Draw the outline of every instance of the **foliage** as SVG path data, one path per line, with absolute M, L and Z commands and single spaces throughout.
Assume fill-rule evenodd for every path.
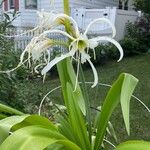
M 28 149 L 28 147 L 32 147 L 32 142 L 34 142 L 34 148 L 39 150 L 49 147 L 46 149 L 51 149 L 59 147 L 65 147 L 65 149 L 92 149 L 92 147 L 97 150 L 101 146 L 105 134 L 108 121 L 114 109 L 118 104 L 120 100 L 121 100 L 124 119 L 128 132 L 129 130 L 128 122 L 129 116 L 129 105 L 130 98 L 137 83 L 137 79 L 132 76 L 128 74 L 122 74 L 115 83 L 114 83 L 107 96 L 102 107 L 101 112 L 98 117 L 97 124 L 94 131 L 97 129 L 97 133 L 91 133 L 96 139 L 90 142 L 89 131 L 87 127 L 84 115 L 82 114 L 80 106 L 76 100 L 79 96 L 74 93 L 71 85 L 67 84 L 66 90 L 68 91 L 66 101 L 67 115 L 64 114 L 59 120 L 59 124 L 58 128 L 45 118 L 39 116 L 33 115 L 20 116 L 15 116 L 4 119 L 0 121 L 0 129 L 2 134 L 1 136 L 3 140 L 0 147 L 2 150 L 7 148 L 12 149 L 22 149 L 20 148 Z M 11 131 L 13 134 L 8 137 L 8 133 Z M 128 105 L 124 105 L 126 101 Z M 26 139 L 32 139 L 31 140 L 26 141 Z M 12 145 L 10 144 L 16 142 Z M 130 88 L 129 90 L 128 85 Z M 6 140 L 3 139 L 6 138 Z
M 130 55 L 144 53 L 148 51 L 150 47 L 150 32 L 149 23 L 147 19 L 143 17 L 139 19 L 140 20 L 134 23 L 135 24 L 131 23 L 128 23 L 126 26 L 126 33 L 125 37 L 120 43 L 124 50 L 125 54 L 125 55 L 129 56 Z
M 116 63 L 116 61 L 112 60 L 108 62 L 102 66 L 97 66 L 97 68 L 99 75 L 100 82 L 112 84 L 112 80 L 113 82 L 121 72 L 129 72 L 143 81 L 139 83 L 136 89 L 135 95 L 141 99 L 148 107 L 150 104 L 148 100 L 150 96 L 149 95 L 149 87 L 150 83 L 149 78 L 149 71 L 150 55 L 140 55 L 138 56 L 131 57 L 125 58 L 121 63 Z M 46 79 L 43 85 L 42 78 L 36 78 L 28 80 L 21 80 L 17 81 L 16 86 L 15 102 L 13 103 L 18 103 L 14 107 L 18 106 L 18 104 L 22 104 L 20 110 L 27 113 L 32 114 L 37 114 L 38 112 L 39 106 L 42 99 L 47 93 L 60 84 L 59 80 L 56 76 L 54 77 L 50 76 L 46 78 Z M 120 127 L 123 123 L 120 107 L 116 109 L 111 119 L 111 121 L 114 126 L 117 136 L 119 142 L 124 141 L 124 139 L 137 139 L 141 139 L 148 140 L 150 132 L 149 129 L 149 114 L 135 99 L 131 99 L 131 114 L 132 112 L 131 119 L 131 136 L 128 137 L 125 133 L 125 129 Z M 55 121 L 58 114 L 58 110 L 55 105 L 59 104 L 64 105 L 62 96 L 61 89 L 59 89 L 48 95 L 43 104 L 41 111 L 41 115 L 51 119 Z M 95 108 L 103 101 L 109 88 L 99 85 L 97 88 L 93 89 L 90 88 L 90 84 L 87 84 L 88 94 L 89 98 L 91 101 L 91 106 Z M 85 68 L 84 71 L 86 81 L 92 81 L 93 77 L 90 69 Z M 92 119 L 95 115 L 96 111 L 92 108 Z M 112 139 L 110 140 L 114 143 L 117 143 Z M 141 69 L 142 71 L 144 73 L 141 73 Z
M 148 0 L 134 0 L 134 6 L 136 11 L 142 11 L 142 16 L 134 23 L 130 23 L 132 22 L 127 23 L 126 28 L 126 34 L 124 39 L 122 40 L 121 41 L 121 46 L 123 47 L 125 54 L 125 55 L 129 56 L 130 55 L 137 54 L 141 53 L 146 52 L 150 49 L 150 1 Z
M 120 41 L 120 43 L 122 46 L 123 47 L 125 56 L 131 56 L 137 54 L 139 54 L 141 50 L 140 48 L 139 50 L 139 43 L 135 40 L 133 40 L 133 39 L 129 37 L 125 37 L 124 39 Z
M 149 146 L 149 142 L 141 141 L 128 141 L 123 143 L 122 143 L 115 149 L 118 150 L 149 150 L 150 144 Z
M 18 15 L 19 14 L 15 11 L 11 14 L 9 14 L 4 13 L 4 19 L 0 24 L 0 43 L 1 47 L 0 48 L 0 70 L 5 70 L 12 69 L 15 65 L 16 67 L 18 60 L 19 62 L 20 51 L 14 51 L 14 42 L 13 38 L 8 38 L 2 35 L 8 34 L 7 33 L 7 29 L 10 27 L 12 27 L 12 22 Z M 15 98 L 16 88 L 15 83 L 17 78 L 18 79 L 26 78 L 27 74 L 27 73 L 26 69 L 22 67 L 23 68 L 19 68 L 16 72 L 4 74 L 1 73 L 0 76 L 0 101 L 4 103 L 14 107 L 16 105 Z M 21 107 L 22 105 L 23 104 L 19 104 L 17 108 Z M 13 16 L 11 17 L 10 15 L 11 15 Z
M 135 10 L 139 10 L 146 14 L 149 14 L 150 16 L 150 1 L 148 0 L 134 0 L 134 4 Z

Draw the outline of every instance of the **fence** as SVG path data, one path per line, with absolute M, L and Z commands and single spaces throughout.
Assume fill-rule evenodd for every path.
M 105 18 L 110 20 L 112 24 L 115 24 L 116 10 L 116 8 L 112 8 L 108 7 L 105 9 L 90 9 L 80 8 L 74 9 L 72 10 L 72 14 L 73 18 L 77 21 L 78 25 L 82 31 L 84 31 L 89 23 L 95 19 L 100 18 Z M 95 34 L 100 33 L 98 34 L 103 34 L 108 35 L 106 34 L 111 34 L 111 28 L 109 24 L 104 22 L 98 22 L 94 24 L 93 25 L 91 29 L 90 27 L 89 33 L 91 34 Z
M 10 35 L 11 38 L 10 39 L 14 40 L 14 50 L 18 51 L 16 50 L 19 50 L 17 49 L 24 50 L 33 37 L 40 35 L 42 32 L 41 30 L 33 31 L 31 33 L 30 29 L 22 28 L 23 29 L 16 28 L 18 29 L 12 28 L 8 28 L 6 32 L 9 38 Z M 52 39 L 54 39 L 58 41 L 66 41 L 67 39 L 67 38 L 60 34 L 50 33 L 52 34 L 48 34 L 48 38 L 49 37 Z M 55 49 L 59 49 L 61 52 L 65 50 L 64 49 L 62 46 L 57 46 L 59 45 L 55 46 Z

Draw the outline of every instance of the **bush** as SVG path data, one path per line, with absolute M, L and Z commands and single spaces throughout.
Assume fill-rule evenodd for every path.
M 150 47 L 150 24 L 147 19 L 148 18 L 142 17 L 138 21 L 133 24 L 134 23 L 128 23 L 126 26 L 126 34 L 124 39 L 122 41 L 121 39 L 121 44 L 125 52 L 125 55 L 129 56 L 130 55 L 142 53 L 148 52 L 148 51 Z
M 1 23 L 0 21 L 0 35 L 1 33 L 0 40 L 0 69 L 1 71 L 5 71 L 13 68 L 18 64 L 20 56 L 20 51 L 16 52 L 15 50 L 14 52 L 14 42 L 13 38 L 9 39 L 1 35 L 7 35 L 7 28 L 12 27 L 11 23 L 16 17 L 17 14 L 19 14 L 15 12 L 11 15 L 13 15 L 13 18 L 9 17 L 9 14 L 4 14 L 4 19 Z M 22 103 L 17 103 L 16 96 L 16 80 L 26 78 L 27 74 L 27 73 L 26 69 L 22 67 L 23 68 L 20 68 L 14 72 L 5 74 L 4 73 L 0 73 L 0 101 L 11 106 L 18 108 L 22 108 Z
M 135 10 L 140 10 L 141 11 L 145 14 L 150 14 L 150 1 L 148 0 L 134 0 L 134 4 Z
M 120 43 L 124 51 L 124 55 L 127 56 L 131 56 L 139 53 L 139 42 L 138 44 L 137 40 L 133 40 L 133 39 L 129 37 L 125 37 L 124 39 L 120 41 Z

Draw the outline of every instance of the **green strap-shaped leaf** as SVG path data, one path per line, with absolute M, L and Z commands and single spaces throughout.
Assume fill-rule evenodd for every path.
M 50 121 L 50 120 L 44 117 L 37 115 L 31 115 L 27 117 L 26 117 L 23 121 L 16 124 L 11 128 L 12 131 L 17 130 L 24 127 L 31 125 L 39 125 L 52 130 L 55 131 L 53 130 L 57 130 L 57 127 L 51 122 Z
M 0 120 L 6 118 L 7 116 L 3 114 L 0 114 Z
M 117 146 L 115 150 L 150 150 L 150 142 L 142 141 L 126 141 L 128 142 L 121 143 L 121 144 Z
M 68 140 L 62 135 L 55 131 L 50 130 L 39 126 L 29 126 L 20 129 L 15 132 L 4 141 L 0 147 L 0 150 L 42 150 L 52 144 L 60 144 L 64 145 L 66 150 L 80 150 L 80 148 L 76 145 L 75 144 Z
M 71 125 L 72 129 L 70 132 L 72 132 L 75 138 L 76 142 L 76 144 L 80 146 L 81 148 L 85 150 L 89 150 L 91 149 L 91 145 L 90 144 L 88 135 L 85 121 L 82 113 L 81 112 L 80 108 L 77 102 L 77 98 L 73 91 L 73 89 L 69 83 L 67 83 L 67 96 L 68 94 L 67 105 L 68 117 L 70 125 Z
M 10 130 L 12 131 L 17 130 L 26 126 L 33 125 L 40 125 L 46 128 L 52 129 L 53 130 L 57 130 L 57 128 L 47 119 L 43 117 L 36 115 L 25 115 L 21 116 L 16 116 L 8 117 L 2 120 L 0 120 L 0 145 L 9 135 Z
M 7 118 L 7 116 L 18 115 L 23 115 L 25 114 L 17 110 L 3 104 L 0 104 L 0 111 L 1 117 L 3 114 L 3 117 L 2 118 L 6 116 Z
M 59 116 L 58 121 L 59 119 L 59 124 L 58 128 L 61 133 L 67 138 L 72 141 L 76 141 L 76 139 L 73 133 L 71 132 L 72 128 L 72 127 L 67 118 L 62 118 L 64 117 Z
M 124 73 L 122 74 L 121 74 L 117 80 L 113 85 L 111 89 L 109 91 L 107 95 L 101 110 L 101 112 L 98 118 L 97 125 L 97 132 L 94 146 L 94 150 L 99 150 L 100 145 L 101 146 L 106 130 L 106 128 L 108 124 L 108 122 L 114 110 L 120 101 L 121 101 L 122 106 L 124 104 L 126 105 L 123 107 L 122 108 L 124 120 L 126 125 L 127 131 L 129 131 L 129 101 L 131 97 L 133 91 L 138 81 L 136 78 L 129 74 Z
M 25 116 L 16 116 L 8 117 L 4 119 L 0 120 L 0 145 L 9 135 L 9 134 L 11 127 L 20 122 L 24 120 L 28 115 L 23 115 Z
M 6 129 L 1 127 L 0 128 L 0 144 L 7 138 L 9 134 L 8 133 Z
M 138 82 L 138 79 L 137 79 L 131 75 L 127 74 L 124 74 L 124 80 L 122 86 L 120 98 L 122 111 L 125 124 L 128 135 L 130 134 L 130 129 L 129 116 L 130 100 L 133 92 Z
M 62 90 L 64 98 L 65 103 L 66 105 L 67 93 L 67 83 L 70 83 L 73 89 L 75 89 L 76 80 L 76 76 L 72 65 L 71 62 L 70 58 L 68 58 L 64 60 L 57 64 L 58 74 L 59 72 L 59 77 L 61 82 Z M 85 104 L 81 89 L 80 88 L 79 84 L 78 83 L 76 91 L 73 93 L 76 95 L 77 99 L 76 99 L 83 114 L 85 115 L 86 113 Z

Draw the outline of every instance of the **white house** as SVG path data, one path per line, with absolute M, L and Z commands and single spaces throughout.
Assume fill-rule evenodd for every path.
M 63 10 L 63 0 L 5 0 L 3 6 L 4 11 L 12 11 L 15 9 L 21 12 L 19 17 L 14 21 L 14 25 L 16 26 L 23 27 L 32 27 L 36 25 L 37 21 L 37 10 L 41 10 L 43 9 L 46 11 L 57 10 L 55 11 L 62 12 Z M 118 0 L 70 0 L 70 9 L 73 15 L 75 9 L 78 8 L 95 9 L 95 8 L 99 9 L 103 9 L 109 6 L 110 7 L 118 7 Z M 129 5 L 129 9 L 131 9 L 131 5 Z M 51 3 L 51 1 L 54 1 L 54 3 Z M 129 0 L 131 1 L 133 0 Z

